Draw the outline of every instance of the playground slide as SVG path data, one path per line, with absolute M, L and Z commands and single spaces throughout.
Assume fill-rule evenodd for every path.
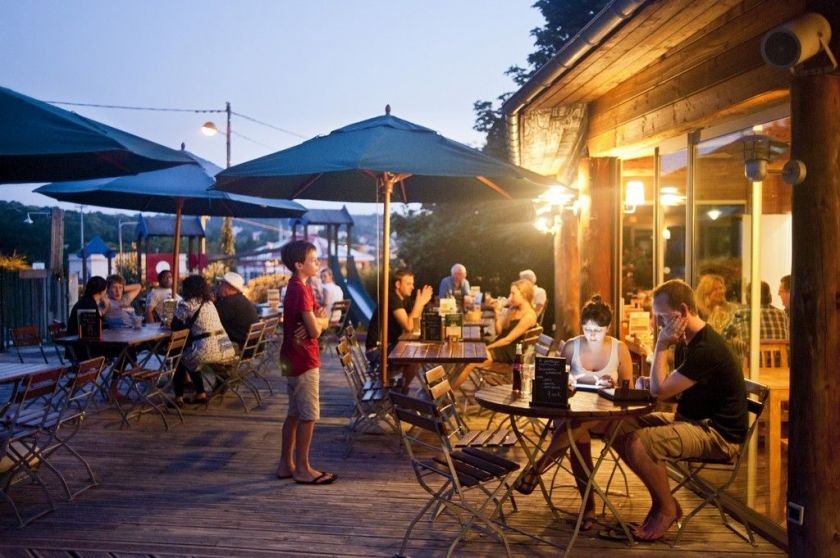
M 336 257 L 332 256 L 328 259 L 330 268 L 333 272 L 334 280 L 342 289 L 346 297 L 352 301 L 350 312 L 350 319 L 355 324 L 363 324 L 367 326 L 373 314 L 375 307 L 375 303 L 371 298 L 363 286 L 352 256 L 347 259 L 347 277 L 345 280 L 341 272 L 340 265 Z

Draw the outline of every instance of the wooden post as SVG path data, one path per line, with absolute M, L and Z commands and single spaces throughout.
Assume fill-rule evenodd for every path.
M 173 277 L 172 294 L 172 298 L 176 298 L 179 281 L 179 276 L 180 268 L 179 264 L 180 246 L 180 240 L 182 213 L 182 209 L 184 201 L 183 198 L 178 198 L 176 204 L 176 209 L 175 226 L 173 244 L 173 262 L 172 271 Z
M 395 181 L 390 173 L 386 173 L 377 180 L 382 191 L 384 205 L 383 210 L 383 231 L 382 266 L 380 278 L 380 293 L 381 301 L 379 314 L 381 347 L 381 368 L 383 387 L 388 385 L 387 361 L 388 355 L 388 328 L 389 294 L 390 287 L 389 283 L 390 251 L 389 241 L 390 233 L 390 199 Z
M 837 165 L 840 154 L 840 125 L 836 117 L 840 112 L 840 75 L 796 76 L 791 85 L 792 158 L 803 161 L 808 171 L 804 183 L 792 187 L 792 245 L 790 422 L 788 486 L 788 501 L 804 507 L 804 523 L 800 526 L 788 520 L 789 548 L 791 556 L 840 557 L 840 419 L 840 304 L 840 180 Z
M 51 218 L 50 225 L 50 240 L 49 263 L 49 268 L 52 274 L 62 276 L 63 272 L 64 240 L 64 211 L 59 208 L 51 208 L 50 213 Z

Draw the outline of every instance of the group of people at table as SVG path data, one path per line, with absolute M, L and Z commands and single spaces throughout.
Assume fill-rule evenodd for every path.
M 622 422 L 614 447 L 647 488 L 653 501 L 645 520 L 633 528 L 636 539 L 644 541 L 659 540 L 683 513 L 671 493 L 663 459 L 697 457 L 725 459 L 737 454 L 747 432 L 746 392 L 741 368 L 721 335 L 701 318 L 693 289 L 678 279 L 661 284 L 652 293 L 652 312 L 658 330 L 648 388 L 658 402 L 677 403 L 676 412 L 657 412 Z M 280 351 L 282 373 L 286 376 L 289 405 L 282 431 L 281 457 L 275 476 L 304 484 L 323 485 L 337 481 L 337 475 L 314 468 L 309 459 L 315 424 L 320 417 L 319 391 L 320 365 L 318 338 L 329 325 L 327 312 L 318 302 L 309 281 L 321 271 L 315 245 L 298 239 L 283 246 L 280 257 L 293 274 L 284 296 L 283 342 Z M 193 339 L 183 356 L 184 369 L 174 387 L 177 402 L 183 402 L 184 376 L 191 375 L 198 402 L 207 397 L 197 367 L 205 362 L 222 362 L 234 354 L 233 342 L 241 342 L 249 325 L 258 319 L 254 305 L 244 297 L 242 277 L 228 272 L 220 283 L 215 304 L 203 276 L 186 277 L 171 327 L 189 327 Z M 632 364 L 627 345 L 608 334 L 613 318 L 611 307 L 596 295 L 581 309 L 581 335 L 567 341 L 561 349 L 575 380 L 609 387 L 623 380 L 632 380 Z M 544 300 L 532 271 L 526 270 L 511 284 L 506 308 L 497 299 L 485 301 L 494 314 L 496 338 L 487 345 L 489 362 L 513 362 L 515 345 L 537 322 Z M 91 278 L 69 318 L 70 333 L 74 333 L 77 309 L 99 309 L 106 326 L 127 324 L 123 312 L 140 290 L 117 276 Z M 415 290 L 414 274 L 406 268 L 393 273 L 390 312 L 387 319 L 391 344 L 406 332 L 413 332 L 434 291 L 428 284 Z M 541 458 L 522 474 L 516 489 L 525 494 L 532 493 L 540 475 L 569 447 L 567 431 L 558 430 Z M 592 470 L 590 436 L 606 432 L 615 425 L 607 421 L 571 423 L 574 440 Z M 472 303 L 465 268 L 457 263 L 439 287 L 440 297 L 453 295 L 463 303 Z M 146 319 L 155 320 L 171 286 L 171 274 L 161 272 L 158 288 L 167 292 L 150 291 Z M 373 316 L 366 347 L 378 351 L 378 319 Z M 585 506 L 584 530 L 593 527 L 595 504 L 591 494 Z M 572 463 L 581 493 L 585 483 L 585 469 L 573 458 Z M 471 368 L 464 369 L 451 383 L 456 388 L 469 377 Z M 417 370 L 402 369 L 406 389 Z
M 740 365 L 721 334 L 701 318 L 694 290 L 682 280 L 672 280 L 659 285 L 652 293 L 652 311 L 658 333 L 655 344 L 651 372 L 641 383 L 659 403 L 677 404 L 674 412 L 656 412 L 620 422 L 614 446 L 622 458 L 638 476 L 650 493 L 651 506 L 644 520 L 633 528 L 635 539 L 642 541 L 659 540 L 682 516 L 682 509 L 671 493 L 664 460 L 682 458 L 732 459 L 738 453 L 748 431 L 748 418 L 744 377 Z M 582 307 L 580 324 L 583 334 L 566 341 L 560 352 L 570 366 L 572 390 L 578 382 L 610 388 L 623 380 L 633 381 L 633 368 L 629 350 L 624 342 L 608 334 L 613 318 L 611 307 L 597 294 Z M 532 271 L 527 270 L 511 285 L 506 308 L 495 300 L 488 303 L 495 315 L 495 339 L 487 344 L 488 360 L 482 364 L 466 366 L 450 383 L 455 389 L 468 379 L 473 368 L 486 366 L 492 362 L 513 363 L 515 346 L 526 332 L 536 324 L 538 312 L 535 306 L 536 281 Z M 432 299 L 432 288 L 428 284 L 415 291 L 414 276 L 409 270 L 401 269 L 394 274 L 388 323 L 390 343 L 395 343 L 401 334 L 414 331 L 425 306 Z M 617 423 L 608 421 L 571 422 L 572 436 L 585 461 L 586 469 L 576 458 L 571 460 L 579 491 L 583 496 L 587 481 L 587 470 L 592 471 L 591 436 L 606 434 Z M 540 458 L 522 474 L 515 489 L 524 494 L 532 493 L 540 477 L 569 447 L 568 431 L 559 428 Z M 442 298 L 458 292 L 469 305 L 469 289 L 464 268 L 459 263 L 441 283 L 439 294 Z M 591 491 L 584 507 L 582 530 L 593 529 L 595 521 L 595 502 Z M 367 340 L 368 349 L 377 350 L 377 321 L 375 315 Z M 407 367 L 402 369 L 405 389 L 417 372 Z

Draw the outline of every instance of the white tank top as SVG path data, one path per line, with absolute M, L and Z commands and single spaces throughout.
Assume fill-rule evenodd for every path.
M 612 337 L 608 337 L 611 342 L 610 356 L 608 362 L 601 370 L 595 371 L 586 369 L 582 364 L 580 358 L 580 345 L 581 337 L 577 337 L 572 340 L 573 349 L 571 363 L 571 370 L 572 376 L 576 379 L 586 376 L 590 383 L 597 382 L 598 378 L 604 375 L 610 375 L 616 383 L 618 378 L 619 358 L 618 353 L 619 341 Z

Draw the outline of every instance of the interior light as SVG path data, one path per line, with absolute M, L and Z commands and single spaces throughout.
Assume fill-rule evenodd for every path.
M 669 228 L 665 227 L 663 230 L 662 237 L 663 235 L 663 239 L 668 240 L 672 239 L 671 238 L 671 233 Z
M 624 212 L 627 213 L 635 213 L 637 206 L 645 204 L 644 189 L 644 183 L 641 181 L 629 181 L 626 185 Z
M 660 204 L 664 206 L 674 206 L 684 204 L 685 200 L 685 196 L 680 195 L 678 189 L 673 186 L 663 186 L 660 191 Z
M 721 210 L 716 209 L 712 209 L 706 212 L 707 215 L 711 220 L 716 221 L 722 214 Z

